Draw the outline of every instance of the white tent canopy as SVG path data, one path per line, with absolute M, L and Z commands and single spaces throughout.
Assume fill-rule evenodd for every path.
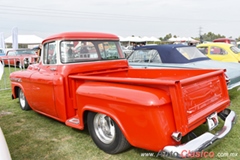
M 170 37 L 172 38 L 168 39 L 168 41 L 173 42 L 198 42 L 198 41 L 190 37 L 178 37 L 174 38 L 176 37 Z
M 21 44 L 38 44 L 42 43 L 43 39 L 35 35 L 18 35 L 18 43 Z M 5 43 L 12 43 L 12 36 L 9 37 L 5 39 Z
M 161 41 L 157 38 L 152 36 L 150 37 L 150 41 L 156 42 L 160 42 Z
M 120 36 L 119 37 L 120 41 L 123 42 L 151 42 L 149 41 L 154 42 L 159 42 L 161 41 L 157 38 L 152 36 L 152 37 L 143 36 L 145 37 L 132 36 L 129 36 L 125 38 L 124 38 Z
M 172 37 L 168 39 L 168 41 L 173 42 L 177 41 L 177 38 L 173 37 Z
M 125 38 L 121 36 L 118 36 L 120 41 L 123 42 L 127 42 L 129 41 Z
M 139 37 L 133 36 L 135 37 L 129 36 L 125 38 L 127 40 L 125 41 L 134 42 L 145 42 L 145 40 Z

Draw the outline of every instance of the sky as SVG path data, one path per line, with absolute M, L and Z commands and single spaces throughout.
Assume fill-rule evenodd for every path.
M 240 0 L 114 0 L 43 0 L 39 1 L 27 0 L 0 0 L 0 33 L 3 33 L 5 39 L 12 35 L 12 28 L 17 27 L 19 35 L 35 35 L 44 38 L 57 33 L 73 31 L 88 31 L 112 33 L 122 37 L 133 36 L 164 37 L 169 34 L 175 35 L 181 37 L 199 37 L 200 34 L 204 34 L 210 32 L 228 37 L 236 38 L 240 37 L 240 19 L 237 18 L 240 13 Z

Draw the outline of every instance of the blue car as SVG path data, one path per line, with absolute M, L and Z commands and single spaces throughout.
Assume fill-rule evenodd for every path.
M 226 69 L 226 73 L 225 71 L 228 87 L 228 91 L 236 87 L 240 86 L 240 64 L 231 62 L 224 62 L 212 60 L 206 56 L 201 52 L 194 46 L 190 46 L 179 44 L 171 44 L 169 45 L 148 45 L 135 48 L 133 52 L 127 57 L 129 65 L 135 68 L 154 68 L 158 67 L 171 68 L 194 68 L 217 69 Z

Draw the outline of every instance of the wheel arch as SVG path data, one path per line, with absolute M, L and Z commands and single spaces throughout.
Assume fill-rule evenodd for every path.
M 119 118 L 114 113 L 114 111 L 108 110 L 101 108 L 101 106 L 85 106 L 83 110 L 82 117 L 83 123 L 85 128 L 88 122 L 87 123 L 87 119 L 88 113 L 91 112 L 99 113 L 104 114 L 110 117 L 118 126 L 122 133 L 130 144 L 131 144 L 131 139 L 129 135 L 125 129 Z
M 18 91 L 20 88 L 25 94 L 25 89 L 22 85 L 21 83 L 11 81 L 13 82 L 11 82 L 12 94 L 12 99 L 14 99 L 19 98 Z
M 24 90 L 22 86 L 14 86 L 12 89 L 12 99 L 14 99 L 19 98 L 18 91 L 20 88 L 23 90 L 24 93 Z

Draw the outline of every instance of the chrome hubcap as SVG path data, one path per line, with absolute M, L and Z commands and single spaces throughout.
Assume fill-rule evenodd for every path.
M 19 98 L 21 106 L 24 107 L 25 107 L 25 102 L 26 104 L 25 100 L 25 97 L 23 91 L 22 93 L 22 89 L 19 94 Z
M 103 143 L 108 144 L 109 144 L 115 140 L 116 133 L 115 131 L 115 127 L 113 122 L 111 118 L 103 114 L 96 114 L 94 118 L 93 124 L 95 132 L 97 136 Z

